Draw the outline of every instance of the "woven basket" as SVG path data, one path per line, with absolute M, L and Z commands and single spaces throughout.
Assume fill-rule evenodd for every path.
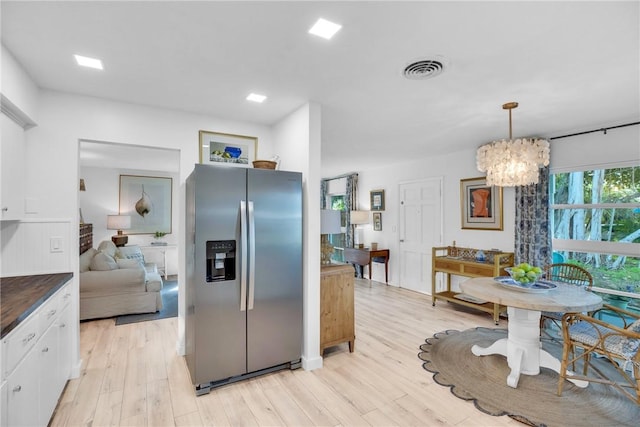
M 254 168 L 267 169 L 275 169 L 277 164 L 276 162 L 264 160 L 255 160 L 257 161 L 253 161 L 253 166 Z

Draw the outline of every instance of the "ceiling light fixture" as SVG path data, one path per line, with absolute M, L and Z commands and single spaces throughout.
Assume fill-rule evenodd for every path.
M 509 140 L 496 141 L 482 146 L 477 150 L 477 168 L 482 172 L 487 171 L 486 184 L 504 187 L 537 184 L 539 180 L 539 168 L 549 164 L 549 144 L 546 140 L 534 138 L 530 139 L 523 138 L 512 140 L 512 117 L 511 110 L 518 107 L 518 102 L 510 102 L 503 105 L 502 108 L 509 110 Z
M 320 17 L 318 20 L 308 32 L 311 34 L 324 38 L 328 40 L 332 38 L 342 27 L 341 25 L 331 22 Z
M 102 61 L 99 59 L 87 57 L 75 54 L 74 56 L 78 65 L 82 66 L 96 69 L 103 70 L 103 68 Z
M 261 103 L 265 101 L 267 97 L 264 95 L 257 94 L 253 93 L 250 93 L 245 99 L 254 102 Z

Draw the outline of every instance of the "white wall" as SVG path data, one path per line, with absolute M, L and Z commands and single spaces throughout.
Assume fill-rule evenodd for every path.
M 365 243 L 378 242 L 379 247 L 390 248 L 389 283 L 397 286 L 399 279 L 399 263 L 398 258 L 399 248 L 397 231 L 399 223 L 399 185 L 404 182 L 419 180 L 434 177 L 443 177 L 444 245 L 450 245 L 454 240 L 457 246 L 488 249 L 497 248 L 506 251 L 514 251 L 515 191 L 513 187 L 504 187 L 503 192 L 503 231 L 467 230 L 461 229 L 460 211 L 460 179 L 484 176 L 476 168 L 476 150 L 468 150 L 379 168 L 365 169 L 359 172 L 359 208 L 366 209 L 370 208 L 369 191 L 373 189 L 384 189 L 386 209 L 382 214 L 383 229 L 379 232 L 373 231 L 371 224 L 365 227 Z M 563 171 L 613 163 L 640 164 L 640 126 L 632 126 L 624 128 L 609 130 L 605 136 L 602 132 L 551 141 L 551 170 Z M 372 274 L 374 280 L 384 282 L 384 265 L 373 263 Z
M 281 157 L 280 169 L 303 172 L 303 257 L 304 261 L 303 270 L 304 289 L 303 293 L 304 303 L 304 338 L 302 356 L 302 366 L 308 370 L 322 367 L 322 359 L 319 354 L 320 284 L 320 186 L 321 110 L 319 105 L 312 103 L 304 105 L 274 126 L 273 133 L 275 153 Z

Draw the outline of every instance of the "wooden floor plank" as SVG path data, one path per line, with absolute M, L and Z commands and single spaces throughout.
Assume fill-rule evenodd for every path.
M 50 426 L 112 425 L 131 426 L 255 426 L 362 426 L 379 425 L 520 426 L 508 417 L 492 417 L 477 410 L 472 403 L 460 400 L 451 394 L 450 390 L 435 383 L 418 358 L 419 346 L 435 333 L 449 329 L 461 330 L 477 326 L 493 327 L 491 316 L 442 302 L 433 307 L 429 296 L 366 280 L 356 279 L 355 293 L 356 351 L 350 354 L 346 343 L 325 350 L 322 370 L 306 371 L 301 369 L 281 371 L 215 389 L 206 395 L 196 397 L 184 359 L 176 354 L 178 320 L 174 318 L 116 326 L 113 319 L 82 322 L 80 328 L 81 377 L 68 382 Z
M 92 426 L 119 426 L 120 423 L 123 399 L 123 389 L 113 391 L 100 394 L 97 404 Z

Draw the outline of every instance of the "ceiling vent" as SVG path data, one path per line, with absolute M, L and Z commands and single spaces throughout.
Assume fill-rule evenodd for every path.
M 430 59 L 422 59 L 411 62 L 403 69 L 403 74 L 407 79 L 418 80 L 426 79 L 435 77 L 441 74 L 444 70 L 447 64 L 445 58 L 441 56 L 436 56 Z

